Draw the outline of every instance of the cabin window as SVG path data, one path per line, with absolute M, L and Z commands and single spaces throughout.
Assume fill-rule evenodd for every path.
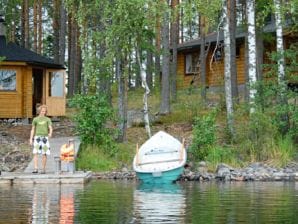
M 16 71 L 14 70 L 6 70 L 0 69 L 0 91 L 16 91 Z
M 185 55 L 185 73 L 186 75 L 191 74 L 198 73 L 199 71 L 199 63 L 200 65 L 199 56 L 199 52 L 192 52 L 194 53 L 189 53 Z
M 56 97 L 63 97 L 64 95 L 64 73 L 59 71 L 60 72 L 50 72 L 49 75 L 49 96 Z

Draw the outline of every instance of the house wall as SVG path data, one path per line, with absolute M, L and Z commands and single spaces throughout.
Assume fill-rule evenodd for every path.
M 28 117 L 28 118 L 32 117 L 32 78 L 31 67 L 26 66 L 26 64 L 22 63 L 18 63 L 14 64 L 10 63 L 6 63 L 4 66 L 3 63 L 0 67 L 2 69 L 10 69 L 16 71 L 16 91 L 0 91 L 0 118 L 21 118 Z
M 219 61 L 214 62 L 210 63 L 214 49 L 215 48 L 210 48 L 207 56 L 206 65 L 206 74 L 207 86 L 211 87 L 216 86 L 220 86 L 224 85 L 224 57 Z M 185 55 L 188 52 L 182 51 L 178 52 L 177 70 L 178 84 L 177 89 L 186 88 L 191 86 L 191 81 L 193 86 L 199 86 L 200 82 L 200 74 L 192 75 L 185 75 Z M 245 84 L 245 50 L 244 43 L 239 44 L 239 55 L 236 59 L 237 71 L 237 80 L 238 84 Z M 199 48 L 196 49 L 199 51 Z

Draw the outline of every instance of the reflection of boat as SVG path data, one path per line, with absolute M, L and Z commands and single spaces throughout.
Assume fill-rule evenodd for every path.
M 186 151 L 182 143 L 175 138 L 168 134 L 162 131 L 159 131 L 142 145 L 137 151 L 133 163 L 133 167 L 138 177 L 142 182 L 147 183 L 169 183 L 175 181 L 182 174 L 186 160 Z
M 183 189 L 182 190 L 178 184 L 170 184 L 158 185 L 143 184 L 139 185 L 137 189 L 134 192 L 134 200 L 133 205 L 134 209 L 133 216 L 133 223 L 185 223 L 185 216 L 186 200 Z

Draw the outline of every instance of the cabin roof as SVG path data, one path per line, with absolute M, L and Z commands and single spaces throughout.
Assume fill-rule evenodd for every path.
M 187 41 L 178 45 L 177 49 L 179 50 L 177 51 L 189 50 L 187 49 L 197 48 L 201 46 L 202 40 L 201 38 L 197 38 L 189 41 Z M 223 41 L 224 39 L 223 31 L 219 31 L 221 32 L 215 32 L 207 34 L 205 38 L 205 42 L 208 43 L 215 43 L 218 41 Z M 241 28 L 237 28 L 236 33 L 236 39 L 238 40 L 244 38 L 246 34 L 246 31 Z M 275 24 L 271 23 L 269 24 L 268 24 L 263 28 L 263 32 L 268 33 L 274 32 L 275 30 Z
M 200 38 L 198 38 L 179 44 L 177 49 L 180 51 L 194 48 L 198 48 L 201 44 L 202 43 L 202 39 Z M 222 31 L 218 32 L 220 33 L 216 32 L 210 33 L 205 36 L 205 42 L 208 43 L 215 43 L 218 41 L 222 41 L 224 40 L 224 36 Z M 243 32 L 236 34 L 236 39 L 243 38 L 245 37 L 245 33 Z
M 26 62 L 27 64 L 45 67 L 52 68 L 63 69 L 64 67 L 63 65 L 55 63 L 52 59 L 45 57 L 25 48 L 21 47 L 15 43 L 10 42 L 6 44 L 6 40 L 5 36 L 0 36 L 0 57 L 4 57 L 4 61 L 13 62 Z

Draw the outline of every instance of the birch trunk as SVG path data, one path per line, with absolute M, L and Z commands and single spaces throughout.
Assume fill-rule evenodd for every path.
M 283 86 L 284 85 L 285 75 L 284 56 L 283 37 L 283 31 L 281 17 L 281 12 L 280 0 L 274 0 L 275 10 L 275 16 L 276 34 L 276 46 L 277 52 L 279 55 L 278 62 L 278 82 L 280 86 Z
M 246 2 L 247 22 L 248 32 L 247 36 L 248 44 L 248 68 L 249 88 L 249 95 L 250 109 L 250 113 L 253 113 L 255 110 L 255 105 L 254 107 L 256 91 L 255 84 L 257 79 L 256 76 L 256 42 L 255 21 L 255 0 L 251 0 Z
M 229 131 L 232 135 L 232 137 L 234 132 L 233 123 L 233 104 L 232 93 L 231 72 L 231 40 L 229 30 L 229 26 L 230 22 L 229 18 L 227 14 L 228 10 L 227 8 L 227 4 L 226 0 L 223 0 L 223 14 L 225 19 L 224 26 L 224 42 L 225 46 L 224 51 L 225 56 L 224 61 L 224 68 L 225 88 L 226 109 L 227 111 L 227 123 Z
M 144 117 L 145 129 L 147 133 L 149 138 L 151 138 L 151 133 L 149 116 L 148 107 L 148 96 L 150 92 L 150 90 L 147 84 L 146 77 L 146 72 L 142 65 L 141 57 L 140 53 L 141 55 L 141 51 L 138 51 L 140 54 L 137 54 L 137 62 L 139 66 L 140 70 L 140 75 L 142 83 L 142 87 L 146 90 L 145 91 L 143 98 L 143 107 Z
M 276 35 L 276 47 L 278 55 L 278 62 L 277 60 L 278 68 L 278 81 L 280 92 L 280 104 L 285 107 L 287 107 L 286 85 L 285 78 L 285 62 L 284 55 L 283 36 L 283 32 L 281 14 L 281 4 L 280 0 L 274 0 L 275 9 Z M 289 123 L 289 118 L 288 114 L 286 110 L 284 110 L 280 116 L 280 120 L 281 118 L 283 124 L 281 128 L 280 129 L 282 134 L 286 134 L 288 132 L 290 124 Z

